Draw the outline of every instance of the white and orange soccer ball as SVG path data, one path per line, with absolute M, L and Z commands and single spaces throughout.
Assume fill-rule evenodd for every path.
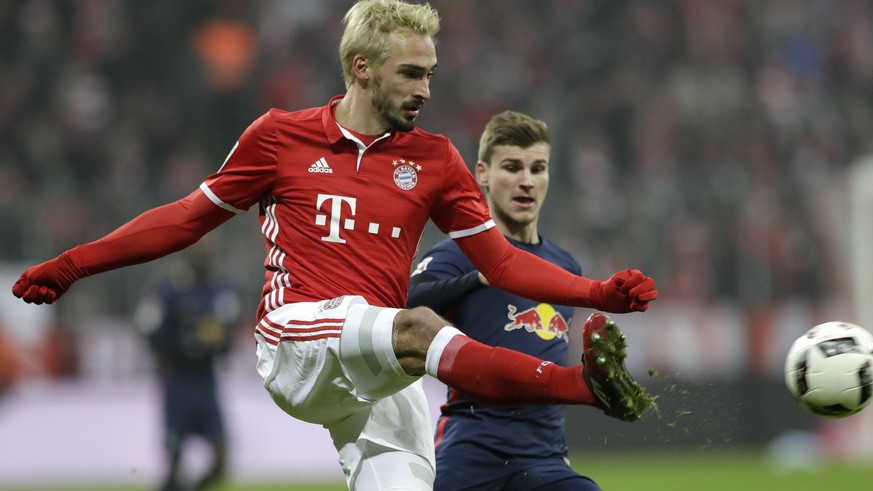
M 830 418 L 841 418 L 857 413 L 873 401 L 873 334 L 858 325 L 846 322 L 826 322 L 812 328 L 794 342 L 788 353 L 785 365 L 785 381 L 788 389 L 803 408 L 819 416 Z

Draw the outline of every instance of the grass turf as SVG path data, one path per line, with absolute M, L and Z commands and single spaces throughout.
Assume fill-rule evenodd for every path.
M 873 462 L 851 464 L 844 462 L 822 462 L 790 468 L 777 468 L 764 452 L 756 451 L 688 451 L 678 452 L 670 450 L 658 453 L 627 452 L 593 456 L 577 455 L 573 463 L 576 470 L 591 477 L 606 491 L 644 490 L 651 491 L 780 491 L 820 491 L 826 489 L 857 489 L 863 483 L 873 482 Z
M 855 463 L 820 461 L 814 465 L 802 465 L 791 470 L 777 469 L 763 451 L 731 451 L 717 450 L 677 451 L 673 449 L 661 451 L 619 451 L 596 454 L 579 453 L 572 456 L 572 464 L 577 471 L 594 479 L 606 491 L 634 491 L 644 489 L 648 491 L 735 491 L 739 489 L 746 491 L 819 491 L 825 489 L 863 489 L 865 485 L 873 482 L 873 462 Z M 341 491 L 346 488 L 342 482 L 320 483 L 239 483 L 230 481 L 213 491 Z M 145 491 L 152 488 L 148 486 L 130 487 L 106 484 L 97 485 L 45 488 L 27 486 L 29 491 Z M 0 486 L 0 490 L 22 489 Z

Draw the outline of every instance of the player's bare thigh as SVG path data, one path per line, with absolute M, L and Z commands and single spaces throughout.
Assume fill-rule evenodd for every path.
M 425 374 L 425 362 L 428 349 L 437 333 L 444 327 L 452 324 L 427 307 L 415 307 L 415 308 L 399 311 L 395 318 L 393 330 L 392 345 L 397 358 L 402 368 L 408 375 L 421 376 Z

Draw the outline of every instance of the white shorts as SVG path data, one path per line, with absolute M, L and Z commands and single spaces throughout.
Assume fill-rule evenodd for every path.
M 419 377 L 407 375 L 399 365 L 392 347 L 393 320 L 399 310 L 371 306 L 360 296 L 346 296 L 324 301 L 287 304 L 268 314 L 258 324 L 255 335 L 257 342 L 257 369 L 271 398 L 287 413 L 301 420 L 322 425 L 329 430 L 351 489 L 424 490 L 432 488 L 435 461 L 429 407 Z

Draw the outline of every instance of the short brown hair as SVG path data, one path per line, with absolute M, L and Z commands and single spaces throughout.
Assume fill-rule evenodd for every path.
M 544 121 L 533 118 L 522 113 L 507 110 L 494 116 L 486 126 L 480 139 L 478 155 L 478 160 L 489 164 L 495 146 L 503 145 L 516 146 L 522 148 L 527 148 L 537 143 L 543 143 L 550 144 L 548 126 Z

